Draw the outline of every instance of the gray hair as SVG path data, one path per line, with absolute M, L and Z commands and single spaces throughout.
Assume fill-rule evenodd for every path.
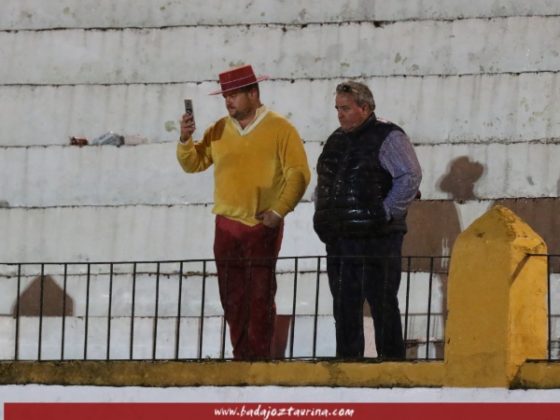
M 354 100 L 358 106 L 367 105 L 373 112 L 375 109 L 375 102 L 371 91 L 368 86 L 362 83 L 348 80 L 344 82 L 337 85 L 336 89 L 336 93 L 342 93 L 349 94 Z

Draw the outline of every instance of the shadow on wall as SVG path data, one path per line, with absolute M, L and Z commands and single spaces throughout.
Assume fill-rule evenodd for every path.
M 468 200 L 476 200 L 477 198 L 474 193 L 474 185 L 480 178 L 484 171 L 483 165 L 477 162 L 469 160 L 468 156 L 461 156 L 450 162 L 447 172 L 440 181 L 438 186 L 441 191 L 447 192 L 452 200 L 417 200 L 411 205 L 407 218 L 408 232 L 405 236 L 403 247 L 403 256 L 450 256 L 455 240 L 461 231 L 461 223 L 454 202 L 462 203 Z M 430 272 L 430 262 L 429 258 L 415 259 L 411 263 L 412 270 Z M 434 272 L 439 273 L 446 272 L 449 261 L 447 258 L 434 261 Z
M 48 275 L 43 277 L 43 281 L 41 283 L 41 276 L 37 276 L 25 290 L 20 295 L 19 304 L 16 300 L 12 307 L 12 314 L 15 318 L 19 312 L 19 316 L 63 316 L 61 315 L 72 316 L 74 313 L 74 301 L 67 293 L 65 296 L 64 292 L 51 276 Z M 41 303 L 41 294 L 43 298 Z
M 450 256 L 456 239 L 461 231 L 461 221 L 455 204 L 478 199 L 474 193 L 474 186 L 484 172 L 483 164 L 470 160 L 468 156 L 461 156 L 450 162 L 447 172 L 441 179 L 438 186 L 441 191 L 447 192 L 452 200 L 417 200 L 411 205 L 407 218 L 408 232 L 405 236 L 403 247 L 403 256 Z M 416 271 L 429 272 L 433 270 L 435 283 L 439 286 L 442 299 L 441 304 L 441 309 L 445 319 L 447 311 L 447 291 L 449 258 L 439 258 L 434 260 L 432 268 L 430 258 L 414 258 L 411 262 L 411 270 Z M 404 269 L 408 268 L 408 260 L 403 262 L 407 265 Z
M 455 241 L 461 230 L 461 220 L 455 205 L 479 199 L 475 193 L 475 185 L 484 173 L 484 166 L 480 163 L 472 160 L 467 156 L 460 156 L 449 163 L 447 172 L 441 179 L 438 186 L 440 190 L 449 194 L 451 200 L 417 200 L 411 205 L 407 219 L 408 231 L 403 243 L 403 256 L 429 256 L 450 255 Z M 535 232 L 541 236 L 547 245 L 549 254 L 560 254 L 560 197 L 546 197 L 544 198 L 510 198 L 496 200 L 493 205 L 500 204 L 510 209 L 529 225 Z M 411 266 L 412 271 L 430 272 L 430 259 L 413 259 Z M 434 260 L 434 273 L 443 273 L 447 271 L 448 259 Z M 560 272 L 560 258 L 552 258 L 551 263 L 551 270 L 555 273 Z M 559 192 L 560 196 L 560 180 L 558 180 Z

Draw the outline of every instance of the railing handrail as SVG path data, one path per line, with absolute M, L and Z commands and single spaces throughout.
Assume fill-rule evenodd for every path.
M 89 261 L 44 261 L 0 262 L 0 265 L 8 265 L 12 266 L 23 265 L 62 265 L 66 264 L 73 265 L 85 265 L 89 264 L 96 265 L 121 264 L 167 264 L 212 262 L 216 261 L 216 258 L 208 257 L 203 258 L 196 258 L 161 260 L 111 260 Z M 275 259 L 280 260 L 306 259 L 329 258 L 370 258 L 368 259 L 385 258 L 383 257 L 373 257 L 365 255 L 361 256 L 329 255 L 324 254 L 320 255 L 316 255 L 290 256 L 280 256 Z M 398 258 L 403 260 L 408 258 L 419 259 L 450 259 L 451 255 L 403 255 Z M 239 260 L 239 258 L 221 258 L 221 260 Z M 261 258 L 263 259 L 271 259 L 269 258 Z M 255 259 L 261 259 L 259 258 L 252 258 Z

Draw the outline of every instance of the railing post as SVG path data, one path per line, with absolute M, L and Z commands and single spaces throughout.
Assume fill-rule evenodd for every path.
M 18 264 L 17 280 L 16 303 L 15 316 L 16 314 L 15 333 L 15 343 L 14 356 L 14 360 L 19 360 L 19 338 L 20 330 L 19 332 L 20 324 L 20 304 L 21 286 L 22 268 L 22 264 Z
M 110 267 L 109 280 L 109 294 L 108 298 L 107 331 L 107 339 L 106 356 L 106 360 L 110 360 L 111 336 L 111 322 L 112 312 L 113 286 L 114 264 L 110 262 L 109 269 Z
M 44 292 L 45 267 L 43 262 L 41 265 L 40 283 L 39 302 L 39 319 L 38 342 L 38 353 L 37 360 L 41 361 L 42 347 L 42 340 L 43 318 Z
M 445 386 L 474 387 L 509 387 L 520 366 L 528 359 L 545 359 L 547 355 L 547 295 L 546 256 L 529 257 L 528 254 L 546 254 L 546 246 L 542 239 L 526 224 L 508 209 L 502 206 L 495 206 L 463 232 L 456 240 L 451 260 L 448 293 L 448 317 L 446 325 L 445 368 Z
M 64 360 L 65 340 L 66 316 L 66 303 L 67 291 L 68 269 L 68 264 L 64 263 L 63 285 L 62 304 L 62 314 L 61 319 L 62 317 L 61 334 L 61 348 L 60 361 Z
M 184 271 L 183 261 L 181 261 L 179 267 L 178 293 L 177 312 L 176 328 L 175 355 L 175 360 L 179 359 L 180 342 L 181 330 L 180 332 L 181 320 L 182 291 L 183 277 L 183 269 Z

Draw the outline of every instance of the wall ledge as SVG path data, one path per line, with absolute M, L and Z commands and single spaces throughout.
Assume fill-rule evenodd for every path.
M 266 386 L 270 385 L 291 386 L 331 386 L 354 387 L 442 387 L 445 365 L 440 361 L 404 362 L 364 362 L 290 361 L 268 362 L 207 361 L 200 362 L 192 361 L 46 361 L 37 362 L 19 361 L 17 362 L 0 362 L 0 384 L 96 385 L 103 386 L 150 386 L 159 387 L 182 386 Z

